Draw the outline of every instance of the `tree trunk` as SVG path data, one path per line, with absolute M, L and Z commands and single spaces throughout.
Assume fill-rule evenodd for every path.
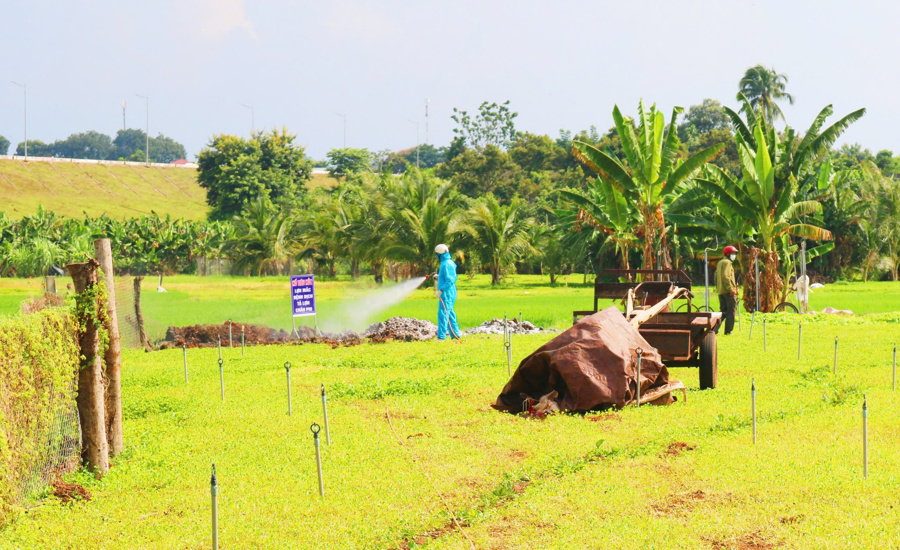
M 140 342 L 146 351 L 152 351 L 153 348 L 145 329 L 141 303 L 141 282 L 144 277 L 142 276 L 136 276 L 133 283 L 134 289 L 134 302 L 135 316 L 137 325 L 137 329 Z
M 352 259 L 351 262 L 351 277 L 354 279 L 358 279 L 360 275 L 360 264 L 358 259 Z
M 122 422 L 121 391 L 121 344 L 117 316 L 113 266 L 110 238 L 105 238 L 94 241 L 95 253 L 104 275 L 108 300 L 106 305 L 107 311 L 106 327 L 109 334 L 109 341 L 104 358 L 106 379 L 109 381 L 106 393 L 106 421 L 107 437 L 110 455 L 115 456 L 124 449 Z
M 109 471 L 109 450 L 106 431 L 103 371 L 103 359 L 100 354 L 100 338 L 97 314 L 106 308 L 95 300 L 85 305 L 85 311 L 81 312 L 82 318 L 78 319 L 79 325 L 84 328 L 79 334 L 80 353 L 83 358 L 79 368 L 77 403 L 82 434 L 82 463 L 99 475 Z M 91 258 L 87 263 L 70 264 L 66 267 L 72 277 L 76 293 L 81 294 L 81 301 L 89 297 L 84 295 L 98 284 L 97 261 Z
M 550 284 L 552 285 L 556 283 L 556 278 L 557 276 L 554 270 L 550 270 L 549 273 L 550 280 Z
M 644 220 L 643 231 L 644 229 L 643 257 L 641 269 L 649 270 L 653 268 L 653 243 L 655 236 L 655 230 L 656 226 L 655 221 L 651 215 L 648 205 L 642 205 L 641 210 Z M 652 277 L 648 277 L 643 280 L 652 280 Z
M 373 276 L 376 284 L 381 285 L 383 284 L 383 275 L 384 267 L 382 262 L 378 261 L 373 261 L 371 265 L 372 266 Z
M 495 285 L 499 284 L 499 268 L 493 265 L 491 267 L 491 272 L 492 280 L 491 282 L 492 286 Z

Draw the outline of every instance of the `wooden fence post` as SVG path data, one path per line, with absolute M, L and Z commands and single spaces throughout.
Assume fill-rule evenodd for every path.
M 107 305 L 107 328 L 109 336 L 109 343 L 105 353 L 105 372 L 108 383 L 105 399 L 106 403 L 106 421 L 107 437 L 111 456 L 117 456 L 124 448 L 122 421 L 121 392 L 121 343 L 117 316 L 113 264 L 110 238 L 94 240 L 95 253 L 104 274 L 108 298 Z
M 95 302 L 86 305 L 87 312 L 80 312 L 80 317 L 77 321 L 82 329 L 78 335 L 82 359 L 79 370 L 77 402 L 82 434 L 82 462 L 97 473 L 106 473 L 109 468 L 109 451 L 106 431 L 103 371 L 103 359 L 99 353 L 100 341 L 97 323 L 97 314 L 103 306 Z M 85 294 L 98 284 L 97 261 L 91 258 L 88 262 L 71 264 L 65 266 L 72 277 L 76 293 Z
M 137 325 L 137 329 L 140 342 L 146 351 L 152 351 L 152 345 L 146 332 L 144 325 L 144 321 L 141 304 L 141 282 L 144 277 L 142 276 L 136 276 L 133 283 L 134 287 L 134 300 L 135 316 Z

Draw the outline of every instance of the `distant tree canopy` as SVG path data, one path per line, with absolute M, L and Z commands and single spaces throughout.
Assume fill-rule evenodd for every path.
M 311 178 L 312 162 L 306 157 L 304 148 L 293 143 L 296 136 L 283 129 L 281 131 L 273 130 L 269 133 L 257 132 L 249 140 L 230 135 L 216 135 L 199 155 L 198 181 L 207 191 L 207 203 L 212 207 L 207 217 L 212 220 L 225 220 L 241 214 L 254 201 L 261 200 L 266 205 L 274 205 L 289 211 L 301 205 L 306 193 L 305 183 Z
M 146 161 L 146 133 L 139 129 L 124 129 L 118 131 L 113 143 L 115 150 L 113 158 L 125 160 Z M 161 134 L 156 137 L 151 137 L 149 141 L 150 157 L 151 162 L 169 163 L 186 157 L 186 151 L 183 145 L 166 136 Z
M 89 131 L 70 135 L 67 139 L 54 142 L 51 146 L 53 156 L 63 158 L 90 159 L 109 159 L 114 152 L 113 141 L 108 135 L 93 131 Z
M 509 109 L 510 100 L 501 104 L 484 102 L 479 107 L 478 115 L 470 115 L 465 111 L 454 108 L 451 118 L 458 126 L 453 130 L 454 134 L 462 139 L 465 146 L 476 149 L 482 149 L 490 145 L 506 149 L 516 136 L 514 120 L 519 114 Z
M 437 148 L 430 144 L 421 144 L 415 147 L 388 154 L 383 164 L 383 169 L 392 173 L 397 174 L 405 172 L 408 167 L 417 167 L 423 169 L 432 168 L 445 161 L 446 147 Z
M 82 159 L 146 161 L 146 135 L 144 131 L 137 129 L 118 130 L 115 140 L 102 132 L 90 131 L 72 134 L 66 139 L 47 144 L 39 140 L 28 140 L 28 156 Z M 156 137 L 151 137 L 149 141 L 150 151 L 150 162 L 167 163 L 186 157 L 186 150 L 183 145 L 161 134 Z M 25 155 L 24 141 L 17 146 L 16 155 Z M 0 150 L 5 152 L 0 141 Z
M 0 134 L 0 155 L 6 155 L 9 149 L 10 144 L 11 144 L 10 140 Z
M 45 157 L 52 156 L 52 147 L 40 140 L 27 140 L 28 150 L 28 155 L 30 156 Z M 16 151 L 16 155 L 23 156 L 25 155 L 25 142 L 20 142 L 17 146 Z
M 345 179 L 351 176 L 371 172 L 375 159 L 375 154 L 365 148 L 338 148 L 330 150 L 327 154 L 327 168 L 330 176 L 336 179 Z

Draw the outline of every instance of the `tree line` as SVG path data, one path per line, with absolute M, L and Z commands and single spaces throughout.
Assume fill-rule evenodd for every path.
M 190 272 L 189 260 L 198 256 L 228 258 L 237 274 L 272 275 L 302 270 L 332 277 L 342 274 L 395 278 L 432 272 L 434 245 L 448 243 L 464 273 L 488 272 L 495 284 L 510 272 L 548 274 L 551 280 L 571 272 L 597 273 L 608 267 L 680 268 L 702 277 L 701 252 L 733 244 L 740 249 L 745 304 L 755 304 L 755 265 L 759 260 L 764 310 L 783 300 L 798 269 L 801 247 L 805 247 L 810 274 L 827 279 L 888 277 L 897 280 L 900 267 L 900 191 L 894 179 L 899 159 L 887 150 L 874 155 L 858 145 L 833 146 L 841 134 L 865 113 L 864 108 L 835 117 L 831 106 L 825 106 L 805 131 L 792 129 L 778 103 L 793 100 L 786 90 L 787 77 L 760 66 L 749 69 L 739 83 L 737 111 L 710 99 L 684 110 L 676 106 L 669 115 L 641 100 L 634 112 L 613 107 L 614 126 L 602 133 L 593 127 L 577 132 L 561 131 L 556 139 L 517 130 L 509 103 L 482 103 L 476 112 L 454 110 L 455 136 L 450 145 L 418 153 L 411 149 L 389 154 L 359 149 L 332 149 L 323 163 L 338 182 L 335 187 L 309 187 L 313 162 L 285 129 L 256 133 L 249 138 L 215 135 L 199 156 L 199 182 L 207 191 L 210 221 L 198 223 L 144 219 L 140 223 L 152 251 L 142 244 L 123 250 L 125 269 Z M 115 223 L 85 220 L 58 223 L 80 225 L 82 234 L 112 231 Z M 156 239 L 152 232 L 181 226 L 182 244 Z M 26 272 L 8 266 L 4 274 Z M 164 262 L 169 247 L 178 251 Z
M 96 131 L 89 131 L 72 134 L 65 139 L 47 143 L 40 140 L 27 140 L 27 156 L 105 160 L 117 160 L 147 162 L 147 134 L 141 129 L 123 129 L 118 131 L 115 137 Z M 185 146 L 169 137 L 160 134 L 149 138 L 150 162 L 167 163 L 187 157 Z M 6 154 L 10 146 L 10 140 L 0 135 L 0 154 Z M 16 144 L 15 155 L 25 156 L 25 141 Z

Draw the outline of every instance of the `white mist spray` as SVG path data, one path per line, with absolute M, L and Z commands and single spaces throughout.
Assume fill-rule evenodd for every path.
M 361 330 L 366 328 L 373 322 L 384 320 L 374 318 L 380 313 L 400 302 L 412 293 L 425 281 L 425 277 L 417 277 L 386 288 L 380 289 L 369 295 L 345 304 L 340 308 L 336 318 L 323 323 L 323 329 L 327 332 L 337 332 L 345 330 Z

